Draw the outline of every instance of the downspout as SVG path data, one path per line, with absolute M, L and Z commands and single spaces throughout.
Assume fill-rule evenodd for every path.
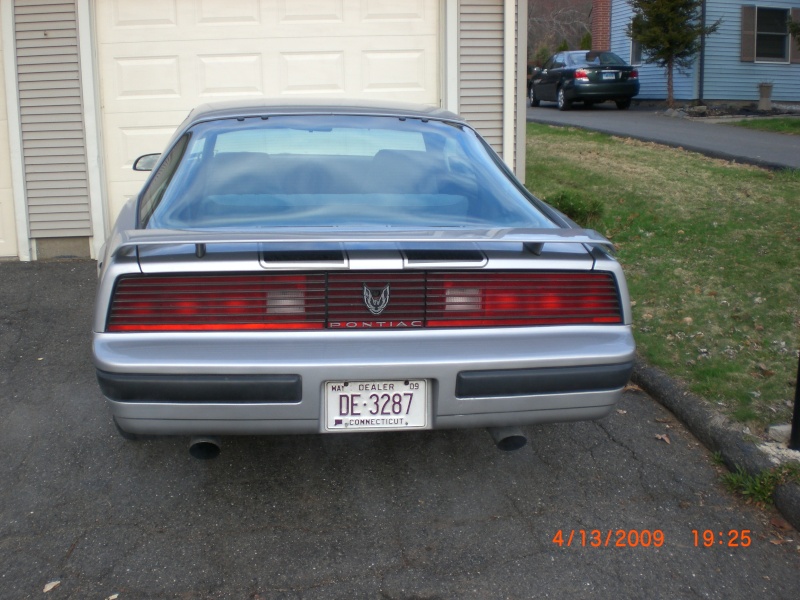
M 698 76 L 699 80 L 698 85 L 698 103 L 702 105 L 704 100 L 705 54 L 705 33 L 701 33 L 700 40 L 699 60 L 698 69 Z M 706 0 L 702 0 L 701 7 L 701 26 L 704 32 L 706 25 Z

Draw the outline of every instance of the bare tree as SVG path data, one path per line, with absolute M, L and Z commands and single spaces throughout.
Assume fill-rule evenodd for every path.
M 531 58 L 549 55 L 559 46 L 565 43 L 571 49 L 578 49 L 582 38 L 591 31 L 591 18 L 592 0 L 528 0 L 528 42 L 529 54 Z

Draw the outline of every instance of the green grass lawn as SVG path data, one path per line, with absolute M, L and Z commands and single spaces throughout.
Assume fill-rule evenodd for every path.
M 793 117 L 788 117 L 748 119 L 740 121 L 734 121 L 729 124 L 751 129 L 795 135 L 800 135 L 800 116 Z
M 634 314 L 634 327 L 639 353 L 649 362 L 686 381 L 693 390 L 735 418 L 760 431 L 767 423 L 789 422 L 797 373 L 800 336 L 800 171 L 777 172 L 731 163 L 664 146 L 571 129 L 528 123 L 526 186 L 536 195 L 563 209 L 582 225 L 596 229 L 615 242 L 628 279 Z

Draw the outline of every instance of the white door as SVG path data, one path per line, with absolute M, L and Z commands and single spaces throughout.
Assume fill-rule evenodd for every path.
M 193 0 L 115 0 L 94 3 L 95 9 L 109 213 L 113 221 L 126 199 L 137 193 L 145 177 L 131 170 L 132 161 L 141 154 L 161 151 L 171 133 L 194 106 L 213 101 L 252 97 L 310 97 L 384 99 L 440 105 L 439 0 Z
M 15 216 L 11 178 L 11 170 L 6 103 L 6 91 L 4 87 L 3 61 L 2 40 L 0 38 L 0 257 L 12 257 L 18 255 Z M 0 35 L 2 35 L 2 27 L 0 23 Z

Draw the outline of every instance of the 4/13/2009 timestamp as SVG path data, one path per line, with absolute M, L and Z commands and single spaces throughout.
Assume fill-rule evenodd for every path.
M 602 547 L 628 547 L 659 548 L 663 547 L 666 541 L 665 535 L 662 530 L 613 529 L 605 530 L 596 529 L 588 530 L 558 530 L 551 541 L 560 547 L 569 547 L 573 546 L 597 548 Z M 729 530 L 725 532 L 717 532 L 713 530 L 702 530 L 692 529 L 691 534 L 694 547 L 708 548 L 718 546 L 730 548 L 749 547 L 752 542 L 750 530 Z
M 662 530 L 642 530 L 630 529 L 604 530 L 594 529 L 592 530 L 558 530 L 552 540 L 553 543 L 561 547 L 579 546 L 584 547 L 651 547 L 660 548 L 665 544 L 665 537 Z

